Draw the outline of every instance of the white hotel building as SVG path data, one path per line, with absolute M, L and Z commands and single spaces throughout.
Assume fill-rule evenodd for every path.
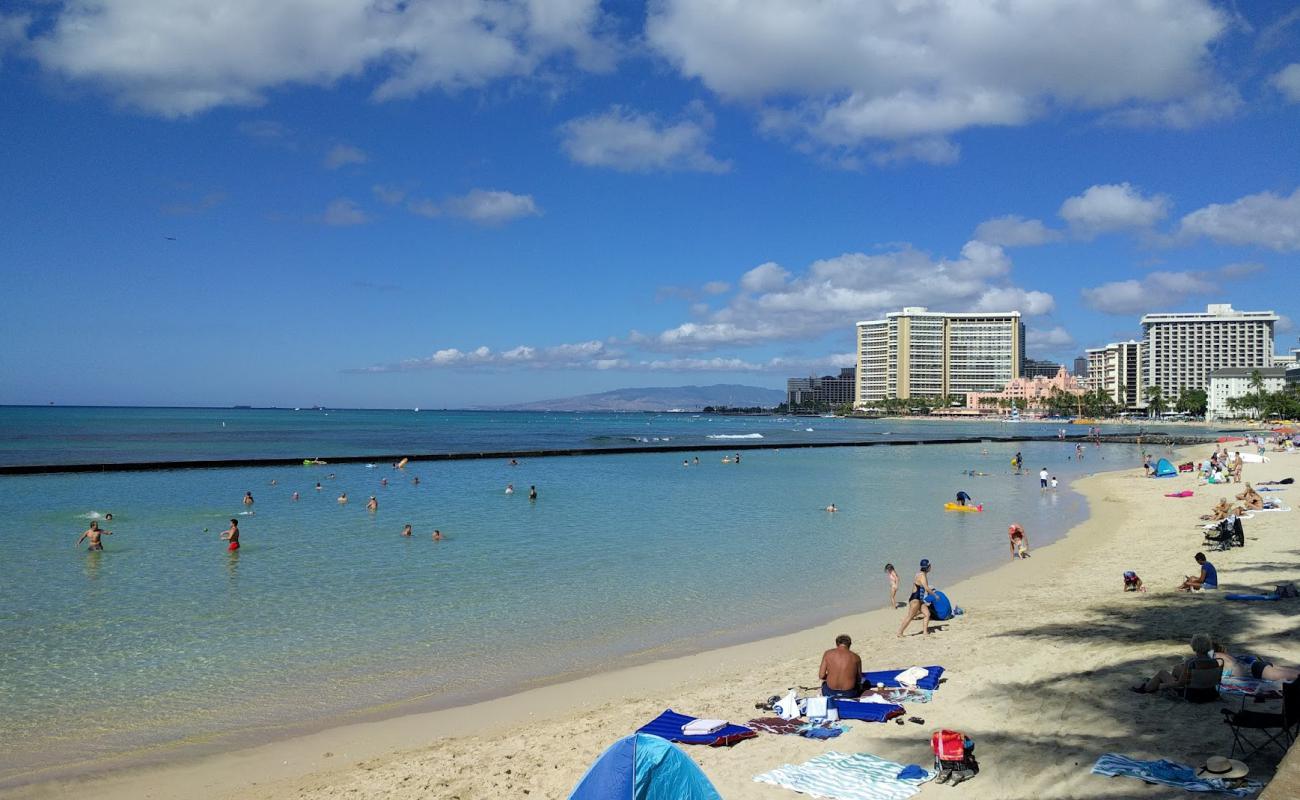
M 1148 314 L 1142 318 L 1144 386 L 1158 386 L 1165 397 L 1175 397 L 1188 389 L 1208 389 L 1210 372 L 1228 368 L 1265 368 L 1273 366 L 1274 328 L 1279 318 L 1273 311 L 1236 311 L 1228 304 L 1211 304 L 1205 312 Z
M 1024 326 L 1019 312 L 975 313 L 949 313 L 931 312 L 923 307 L 906 307 L 900 312 L 888 313 L 884 319 L 858 322 L 858 355 L 855 406 L 864 408 L 884 399 L 931 398 L 975 392 L 997 392 L 1013 379 L 1021 376 L 1024 363 Z
M 1126 342 L 1110 343 L 1103 347 L 1086 349 L 1088 375 L 1084 380 L 1085 387 L 1091 390 L 1101 390 L 1116 404 L 1125 409 L 1136 409 L 1145 404 L 1144 395 L 1143 343 L 1131 340 Z

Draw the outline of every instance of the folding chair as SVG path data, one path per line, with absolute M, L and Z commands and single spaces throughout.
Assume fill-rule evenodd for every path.
M 1296 737 L 1294 731 L 1300 724 L 1300 680 L 1294 680 L 1283 684 L 1282 709 L 1278 712 L 1259 712 L 1248 710 L 1232 711 L 1224 708 L 1225 721 L 1230 727 L 1235 738 L 1230 757 L 1234 757 L 1240 746 L 1244 758 L 1248 758 L 1271 744 L 1279 747 L 1284 755 Z M 1242 733 L 1249 730 L 1257 732 L 1265 738 L 1258 745 Z
M 1223 659 L 1196 658 L 1187 663 L 1183 677 L 1184 682 L 1173 690 L 1175 694 L 1190 703 L 1202 703 L 1215 702 L 1221 699 L 1218 688 L 1224 669 Z

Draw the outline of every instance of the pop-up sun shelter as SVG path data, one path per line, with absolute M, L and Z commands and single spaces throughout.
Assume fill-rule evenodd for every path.
M 1153 477 L 1161 478 L 1164 477 L 1173 477 L 1177 475 L 1177 470 L 1171 462 L 1165 458 L 1161 458 L 1157 463 Z
M 720 795 L 694 761 L 670 742 L 657 736 L 637 733 L 618 740 L 597 759 L 570 795 L 568 800 L 721 800 Z

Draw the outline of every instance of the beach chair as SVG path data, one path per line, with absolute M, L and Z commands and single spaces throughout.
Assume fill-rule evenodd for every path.
M 1223 709 L 1225 720 L 1233 734 L 1234 740 L 1230 757 L 1234 757 L 1240 747 L 1244 759 L 1271 745 L 1277 746 L 1284 755 L 1296 738 L 1296 728 L 1300 726 L 1300 679 L 1282 684 L 1282 708 L 1276 712 L 1260 712 L 1246 709 L 1235 711 Z M 1254 731 L 1264 738 L 1252 741 L 1243 731 Z
M 1172 690 L 1174 694 L 1189 703 L 1201 703 L 1216 702 L 1220 700 L 1219 687 L 1224 667 L 1223 659 L 1196 658 L 1187 663 L 1184 683 Z

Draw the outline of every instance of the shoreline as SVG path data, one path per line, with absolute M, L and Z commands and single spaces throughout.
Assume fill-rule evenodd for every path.
M 76 780 L 45 781 L 0 792 L 5 797 L 93 796 L 107 798 L 212 796 L 274 798 L 335 795 L 386 796 L 409 786 L 411 797 L 444 796 L 420 778 L 432 776 L 438 788 L 463 797 L 515 796 L 528 787 L 534 797 L 564 796 L 603 748 L 667 707 L 741 722 L 753 715 L 752 703 L 792 683 L 811 685 L 818 654 L 841 629 L 853 633 L 869 669 L 921 663 L 955 664 L 990 646 L 1000 653 L 1028 643 L 1030 652 L 1060 649 L 1046 632 L 1025 632 L 1026 642 L 1016 641 L 998 607 L 1008 602 L 1038 605 L 1035 616 L 1046 621 L 1078 606 L 1080 598 L 1059 596 L 1063 583 L 1082 591 L 1098 581 L 1085 567 L 1114 558 L 1116 548 L 1149 549 L 1168 542 L 1121 540 L 1135 509 L 1156 490 L 1184 488 L 1185 478 L 1152 484 L 1132 468 L 1096 473 L 1071 484 L 1089 502 L 1089 517 L 1025 562 L 1008 562 L 951 585 L 942 580 L 943 561 L 936 562 L 937 583 L 969 611 L 927 642 L 918 636 L 894 640 L 900 612 L 883 608 L 854 614 L 795 632 L 544 685 L 502 698 L 454 708 L 349 724 L 263 745 L 159 766 L 139 767 Z M 930 729 L 856 723 L 853 731 L 832 744 L 769 735 L 732 749 L 686 748 L 725 796 L 782 797 L 785 792 L 748 781 L 755 773 L 830 750 L 867 750 L 906 763 L 923 757 L 912 739 Z M 949 668 L 949 682 L 934 704 L 907 709 L 971 733 L 981 744 L 992 739 L 1000 747 L 1026 746 L 1021 742 L 998 742 L 997 725 L 981 728 L 962 707 L 986 702 L 983 691 L 999 684 L 1009 663 L 1000 666 L 974 663 Z M 1136 562 L 1153 592 L 1142 596 L 1105 592 L 1105 611 L 1167 598 L 1161 587 L 1180 578 L 1197 539 L 1167 558 L 1126 554 L 1122 563 Z M 1156 667 L 1186 649 L 1184 630 L 1156 640 L 1119 642 L 1125 657 L 1139 650 Z M 1024 772 L 995 752 L 983 757 L 989 777 L 970 784 L 979 796 L 1045 796 L 1010 792 L 996 774 Z M 1117 653 L 1084 652 L 1068 665 L 1073 672 L 1114 671 Z M 1248 538 L 1288 525 L 1279 515 L 1264 515 L 1248 524 Z M 1239 610 L 1210 597 L 1176 598 L 1203 612 Z M 1249 479 L 1300 466 L 1282 458 L 1272 465 L 1250 465 Z M 483 762 L 506 752 L 516 770 L 486 775 Z M 1244 551 L 1216 555 L 1225 585 L 1236 583 L 1227 562 Z M 1109 686 L 1125 704 L 1158 702 L 1158 698 L 1134 698 L 1121 685 Z M 887 596 L 882 585 L 852 588 L 860 597 Z M 1071 781 L 1088 780 L 1086 764 L 1071 771 Z M 1182 513 L 1210 502 L 1190 504 L 1167 506 Z M 564 740 L 576 727 L 583 737 L 577 745 Z M 1300 651 L 1293 638 L 1285 657 L 1295 660 Z M 1188 539 L 1171 528 L 1164 539 Z M 1243 554 L 1259 558 L 1261 547 L 1250 547 Z M 1227 731 L 1214 713 L 1215 734 Z M 1021 775 L 1015 788 L 1036 785 Z M 1277 565 L 1279 573 L 1295 574 L 1295 568 Z M 1138 735 L 1139 750 L 1152 744 Z M 1138 794 L 1142 784 L 1122 787 Z M 1046 774 L 1059 777 L 1060 764 Z

